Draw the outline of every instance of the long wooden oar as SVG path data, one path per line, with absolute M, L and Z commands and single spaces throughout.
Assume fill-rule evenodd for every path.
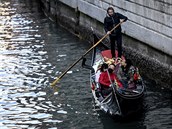
M 116 93 L 116 88 L 114 87 L 116 87 L 112 81 L 110 75 L 109 71 L 107 70 L 108 77 L 110 82 L 112 86 L 113 92 L 115 96 L 116 101 L 120 114 L 119 112 L 120 116 L 122 114 L 120 106 Z
M 73 67 L 82 59 L 84 59 L 82 58 L 86 55 L 94 48 L 101 42 L 102 42 L 102 40 L 106 38 L 109 34 L 108 32 L 106 35 L 105 35 L 95 44 L 87 51 L 77 60 L 69 67 L 58 77 L 56 79 L 51 85 L 51 86 L 55 86 L 58 81 Z M 111 33 L 113 31 L 120 25 L 125 21 L 123 20 L 113 28 L 110 32 Z

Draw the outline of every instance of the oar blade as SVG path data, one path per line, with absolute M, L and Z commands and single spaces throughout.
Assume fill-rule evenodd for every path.
M 57 78 L 52 84 L 51 82 L 51 86 L 55 86 L 60 80 L 60 78 Z

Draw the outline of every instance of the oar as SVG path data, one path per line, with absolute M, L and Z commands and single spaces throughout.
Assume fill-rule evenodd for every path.
M 51 86 L 55 86 L 58 81 L 73 67 L 82 59 L 84 59 L 82 58 L 86 55 L 94 48 L 100 43 L 102 42 L 102 40 L 106 38 L 109 34 L 108 33 L 105 35 L 95 44 L 87 51 L 77 60 L 70 66 L 58 77 L 56 79 L 51 85 Z M 111 33 L 113 31 L 120 25 L 125 21 L 123 20 L 113 28 L 110 32 Z
M 113 92 L 115 96 L 116 101 L 120 114 L 122 114 L 119 102 L 116 94 L 116 90 L 115 86 L 110 77 L 110 75 L 108 69 L 105 71 L 107 71 L 108 77 L 110 82 L 112 86 Z

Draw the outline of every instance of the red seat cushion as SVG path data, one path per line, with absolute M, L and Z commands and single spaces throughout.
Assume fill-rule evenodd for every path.
M 101 52 L 101 55 L 104 57 L 110 58 L 111 59 L 112 58 L 111 51 L 112 50 L 105 50 Z M 118 51 L 116 49 L 115 54 L 116 59 L 118 56 Z M 123 55 L 122 58 L 123 59 L 125 59 Z

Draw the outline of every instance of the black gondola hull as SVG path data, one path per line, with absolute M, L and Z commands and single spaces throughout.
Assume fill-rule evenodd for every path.
M 142 88 L 140 92 L 139 93 L 135 92 L 134 95 L 125 95 L 118 91 L 119 90 L 115 88 L 113 92 L 105 98 L 102 97 L 101 93 L 98 89 L 97 87 L 98 83 L 96 81 L 95 76 L 97 69 L 96 69 L 98 65 L 102 60 L 103 57 L 102 57 L 100 53 L 105 50 L 109 49 L 107 46 L 102 43 L 101 43 L 96 47 L 94 48 L 93 52 L 91 68 L 94 69 L 90 74 L 90 79 L 91 87 L 93 95 L 95 101 L 95 105 L 98 109 L 111 116 L 115 119 L 121 119 L 137 115 L 141 113 L 143 111 L 144 107 L 143 103 L 144 99 L 144 85 L 142 85 Z M 98 38 L 94 34 L 95 42 L 99 41 L 98 40 Z

